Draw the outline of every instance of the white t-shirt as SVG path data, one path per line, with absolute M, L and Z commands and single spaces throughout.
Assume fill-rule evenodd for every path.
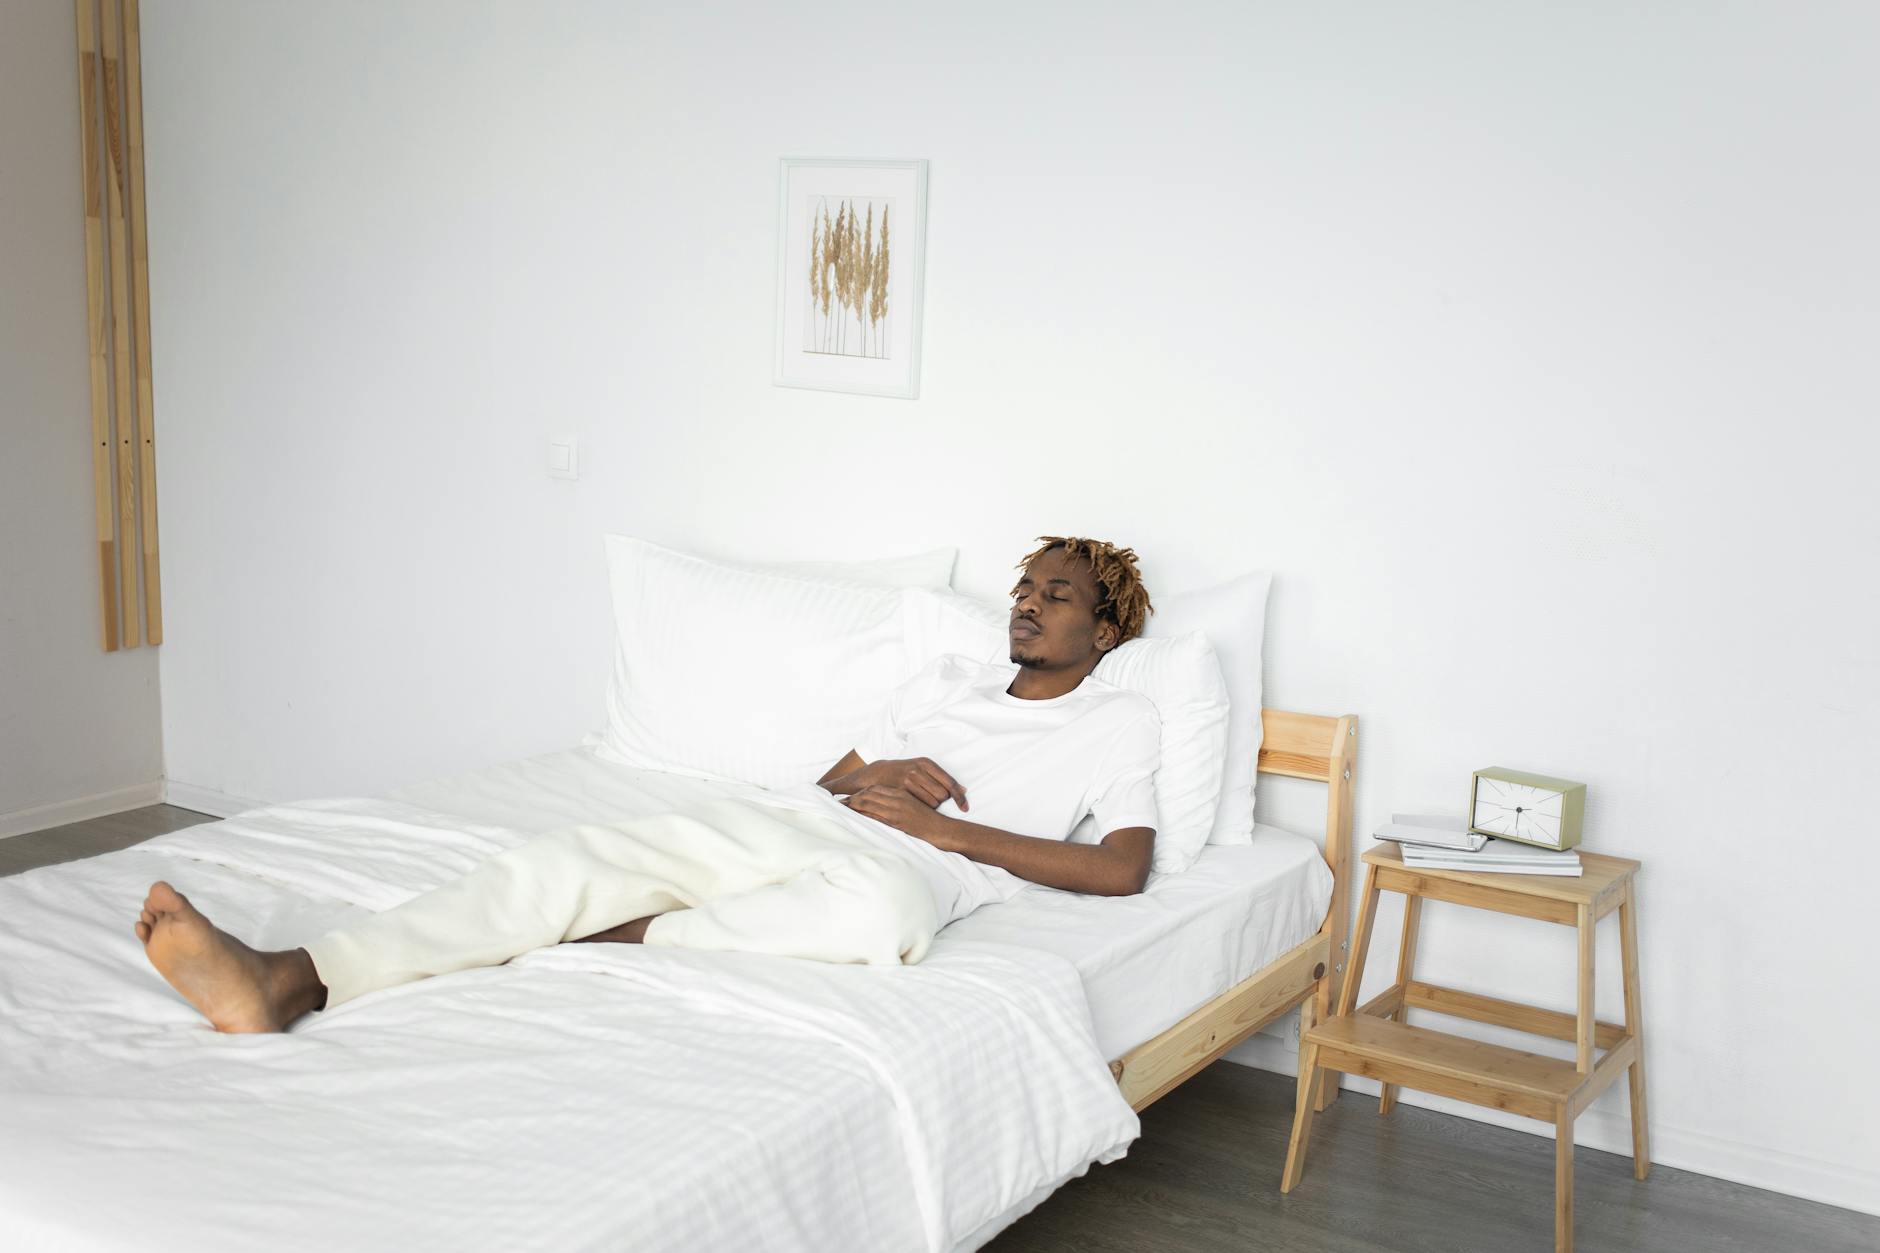
M 965 790 L 969 809 L 963 814 L 950 797 L 937 809 L 940 814 L 1023 835 L 1065 841 L 1088 815 L 1098 837 L 1124 828 L 1157 826 L 1153 780 L 1159 761 L 1159 717 L 1148 698 L 1087 676 L 1073 692 L 1052 699 L 1023 699 L 1007 693 L 1018 667 L 943 655 L 897 689 L 879 719 L 854 750 L 866 761 L 927 756 L 951 775 Z M 818 787 L 819 802 L 804 789 L 790 789 L 822 810 L 843 815 L 856 832 L 910 860 L 930 882 L 943 924 L 1017 892 L 1026 882 L 1008 872 L 941 849 L 857 813 Z

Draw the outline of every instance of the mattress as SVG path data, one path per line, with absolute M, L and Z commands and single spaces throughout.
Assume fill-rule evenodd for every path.
M 977 942 L 1043 949 L 1072 963 L 1083 981 L 1099 1048 L 1112 1060 L 1159 1034 L 1211 999 L 1309 938 L 1319 929 L 1330 900 L 1333 879 L 1316 843 L 1305 836 L 1258 824 L 1250 846 L 1208 846 L 1187 872 L 1154 878 L 1144 894 L 1122 899 L 1083 896 L 1030 886 L 1008 901 L 987 906 L 945 928 L 935 951 Z M 751 789 L 618 765 L 586 746 L 419 784 L 392 794 L 394 799 L 477 823 L 539 833 L 568 824 L 653 812 Z
M 1208 846 L 1190 870 L 1154 881 L 1142 895 L 1120 899 L 1086 897 L 1031 887 L 1009 901 L 987 906 L 947 928 L 936 947 L 991 940 L 1041 949 L 1070 960 L 1083 980 L 1098 1045 L 1111 1060 L 1157 1035 L 1319 931 L 1333 890 L 1331 873 L 1315 841 L 1278 828 L 1257 824 L 1251 846 Z

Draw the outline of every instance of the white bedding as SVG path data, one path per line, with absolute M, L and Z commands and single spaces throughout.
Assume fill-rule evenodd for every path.
M 625 946 L 561 946 L 508 964 L 368 995 L 280 1037 L 218 1037 L 149 970 L 128 927 L 149 881 L 168 877 L 237 933 L 264 947 L 293 947 L 362 912 L 384 909 L 528 837 L 574 822 L 671 809 L 739 787 L 621 766 L 579 748 L 424 784 L 387 797 L 278 807 L 164 837 L 121 853 L 0 880 L 0 1228 L 24 1247 L 121 1248 L 152 1228 L 185 1233 L 199 1249 L 509 1247 L 680 1249 L 972 1249 L 1092 1163 L 1119 1158 L 1138 1128 L 1104 1065 L 1313 933 L 1322 917 L 1331 881 L 1312 841 L 1263 827 L 1251 847 L 1210 847 L 1194 868 L 1121 902 L 1032 889 L 950 927 L 920 967 L 886 970 Z
M 1332 876 L 1317 844 L 1304 836 L 1256 823 L 1252 845 L 1206 847 L 1188 871 L 1153 881 L 1145 894 L 1120 900 L 1086 897 L 1029 887 L 1012 899 L 983 908 L 943 930 L 935 950 L 965 943 L 996 942 L 1044 950 L 1074 963 L 1083 982 L 1100 1051 L 1112 1060 L 1164 1031 L 1213 998 L 1310 938 L 1323 923 L 1332 888 Z
M 386 800 L 279 807 L 170 835 L 123 852 L 0 880 L 0 1223 L 10 1248 L 111 1249 L 185 1242 L 195 1249 L 315 1248 L 970 1249 L 1055 1184 L 1120 1155 L 1138 1130 L 1093 1041 L 1077 973 L 1069 963 L 994 944 L 959 945 L 912 968 L 868 968 L 630 946 L 561 946 L 483 969 L 370 994 L 279 1036 L 217 1036 L 146 965 L 129 925 L 148 882 L 167 877 L 237 933 L 269 948 L 296 945 L 366 909 L 381 909 L 542 828 L 553 801 L 510 795 L 538 816 L 508 827 Z M 692 780 L 639 780 L 643 803 Z
M 1141 896 L 1118 901 L 1027 887 L 1011 900 L 987 906 L 944 930 L 938 947 L 985 941 L 1039 948 L 1074 963 L 1084 984 L 1100 1052 L 1113 1059 L 1160 1033 L 1213 997 L 1309 938 L 1323 923 L 1333 879 L 1315 841 L 1262 823 L 1248 845 L 1209 845 L 1187 872 L 1156 878 Z M 393 794 L 402 800 L 478 823 L 539 832 L 574 823 L 674 807 L 736 787 L 623 767 L 584 749 L 572 749 L 431 782 Z

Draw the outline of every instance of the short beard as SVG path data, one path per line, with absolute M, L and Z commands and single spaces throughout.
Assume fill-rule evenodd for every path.
M 1041 668 L 1045 663 L 1045 659 L 1037 656 L 1023 654 L 1014 649 L 1009 656 L 1009 661 L 1023 668 Z

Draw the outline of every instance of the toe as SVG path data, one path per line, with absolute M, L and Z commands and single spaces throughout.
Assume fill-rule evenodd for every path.
M 145 904 L 146 909 L 154 913 L 170 911 L 186 907 L 188 903 L 186 898 L 165 881 L 158 881 L 150 888 Z
M 152 934 L 152 928 L 150 924 L 145 922 L 140 921 L 134 925 L 134 930 L 139 940 L 147 944 Z

